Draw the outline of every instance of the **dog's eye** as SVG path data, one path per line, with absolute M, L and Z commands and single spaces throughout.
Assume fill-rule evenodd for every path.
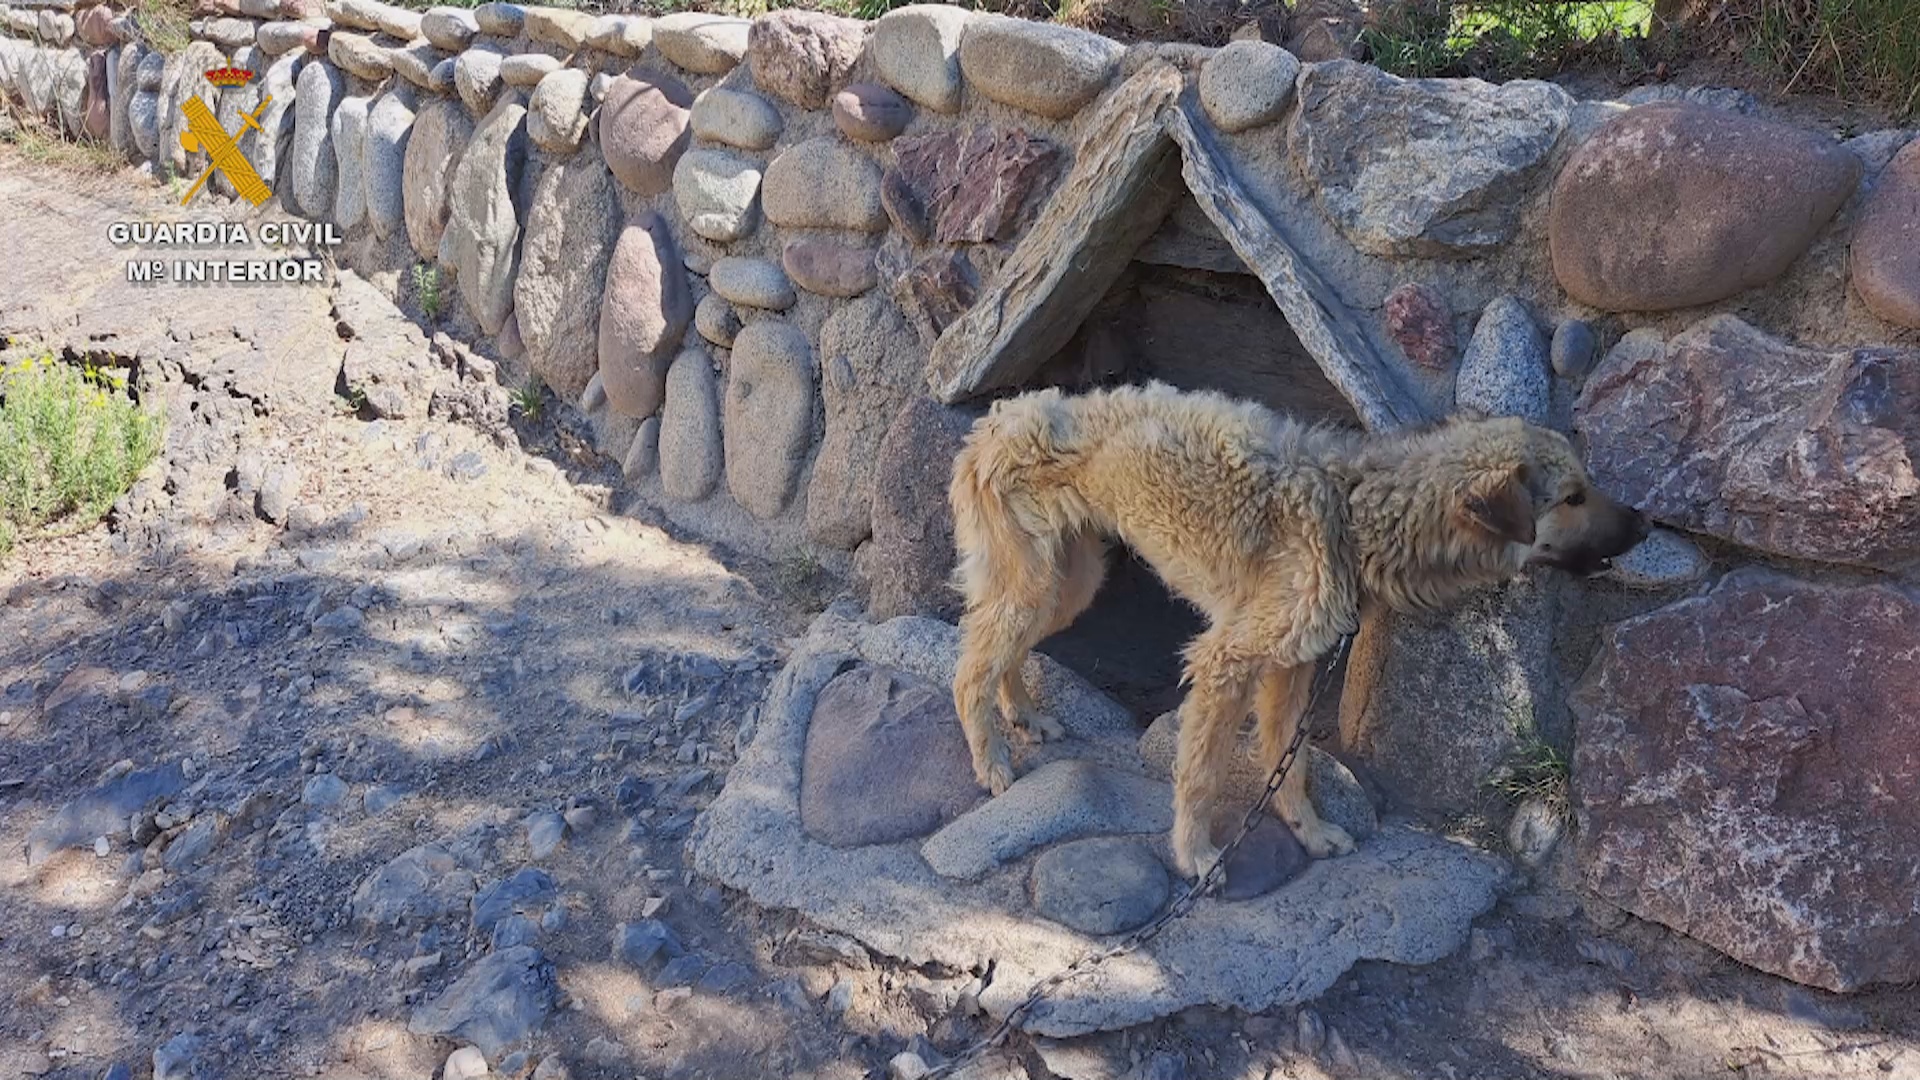
M 1586 500 L 1586 496 L 1584 491 L 1577 491 L 1567 496 L 1564 501 L 1567 506 L 1576 507 L 1583 505 Z

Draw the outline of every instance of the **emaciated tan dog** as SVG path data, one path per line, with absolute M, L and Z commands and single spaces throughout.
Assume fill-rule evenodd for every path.
M 1426 430 L 1378 435 L 1300 424 L 1253 403 L 1154 383 L 1069 395 L 1050 388 L 999 401 L 973 428 L 956 460 L 950 490 L 959 560 L 954 579 L 967 600 L 953 693 L 979 782 L 997 796 L 1014 780 L 1009 749 L 988 711 L 992 689 L 1010 722 L 1045 740 L 1065 735 L 1058 722 L 1038 712 L 1020 677 L 1028 649 L 1084 612 L 1102 581 L 1106 540 L 1117 536 L 1154 568 L 1172 591 L 1200 609 L 1209 624 L 1187 647 L 1174 784 L 1173 851 L 1182 874 L 1203 875 L 1221 854 L 1209 835 L 1210 811 L 1243 719 L 1254 710 L 1262 759 L 1271 770 L 1302 719 L 1315 661 L 1358 627 L 1363 604 L 1411 612 L 1440 610 L 1473 588 L 1516 576 L 1532 564 L 1591 575 L 1646 537 L 1644 516 L 1594 488 L 1566 437 L 1515 418 L 1458 417 Z M 1272 807 L 1316 858 L 1352 851 L 1352 838 L 1313 811 L 1302 768 L 1290 771 Z

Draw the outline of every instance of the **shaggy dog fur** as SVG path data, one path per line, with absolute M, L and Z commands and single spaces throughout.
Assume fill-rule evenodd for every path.
M 954 580 L 967 601 L 953 694 L 980 783 L 997 796 L 1014 780 L 1009 748 L 989 713 L 990 690 L 1010 722 L 1045 740 L 1065 734 L 1057 722 L 1036 710 L 1020 675 L 1028 650 L 1086 610 L 1102 580 L 1107 538 L 1124 541 L 1209 622 L 1187 648 L 1174 784 L 1173 852 L 1183 874 L 1204 874 L 1220 854 L 1209 834 L 1210 811 L 1241 721 L 1253 709 L 1263 762 L 1272 768 L 1301 720 L 1315 661 L 1358 627 L 1363 603 L 1416 612 L 1442 609 L 1468 591 L 1541 563 L 1588 575 L 1645 538 L 1644 517 L 1595 489 L 1564 436 L 1516 419 L 1457 418 L 1423 431 L 1377 435 L 1298 424 L 1256 404 L 1152 383 L 1070 396 L 1052 388 L 1001 400 L 975 425 L 955 463 L 950 490 L 959 559 Z M 1295 769 L 1278 792 L 1273 808 L 1315 857 L 1351 851 L 1351 837 L 1318 817 L 1306 796 L 1304 769 Z

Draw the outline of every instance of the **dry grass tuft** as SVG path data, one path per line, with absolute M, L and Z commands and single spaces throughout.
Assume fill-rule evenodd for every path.
M 12 146 L 27 162 L 83 175 L 102 176 L 118 172 L 127 163 L 105 144 L 94 140 L 68 138 L 47 122 L 11 105 L 6 105 L 4 114 L 0 114 L 0 143 Z
M 1910 117 L 1920 110 L 1920 4 L 1912 0 L 1723 0 L 1687 21 L 1684 30 L 1705 47 L 1720 45 L 1739 50 L 1748 62 L 1775 76 L 1785 93 L 1825 93 L 1850 101 L 1878 103 L 1890 109 L 1898 117 Z
M 135 19 L 146 42 L 153 49 L 167 55 L 172 55 L 185 50 L 192 40 L 190 27 L 191 13 L 190 0 L 139 0 L 135 13 Z

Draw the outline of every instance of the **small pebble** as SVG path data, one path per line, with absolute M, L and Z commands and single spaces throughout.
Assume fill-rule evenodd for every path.
M 368 814 L 377 815 L 383 813 L 405 798 L 405 791 L 393 785 L 382 784 L 369 789 L 363 796 L 363 807 Z
M 655 784 L 638 777 L 629 776 L 622 779 L 616 789 L 615 796 L 616 805 L 627 811 L 636 810 L 651 804 L 656 796 Z
M 1578 942 L 1575 947 L 1578 955 L 1587 962 L 1610 968 L 1621 974 L 1631 969 L 1635 962 L 1635 955 L 1631 949 L 1619 943 L 1588 937 Z
M 1359 1068 L 1359 1061 L 1337 1029 L 1329 1028 L 1327 1034 L 1326 1050 L 1329 1063 L 1337 1069 L 1346 1072 L 1351 1072 Z
M 961 989 L 957 997 L 955 1007 L 961 1015 L 970 1018 L 977 1018 L 985 1015 L 985 1011 L 978 997 L 982 988 L 977 979 Z
M 710 692 L 693 699 L 683 705 L 677 710 L 674 718 L 676 723 L 683 724 L 697 720 L 706 714 L 713 706 L 715 698 L 714 693 Z
M 348 785 L 337 776 L 330 773 L 317 773 L 308 780 L 303 788 L 302 801 L 306 805 L 322 808 L 330 808 L 342 803 L 348 792 Z
M 1685 536 L 1656 527 L 1644 541 L 1628 552 L 1613 560 L 1613 567 L 1604 575 L 1630 588 L 1645 590 L 1681 588 L 1704 579 L 1711 569 L 1711 560 Z
M 1296 1018 L 1296 1031 L 1297 1047 L 1300 1053 L 1311 1056 L 1317 1054 L 1326 1041 L 1326 1029 L 1324 1023 L 1315 1010 L 1308 1008 L 1302 1008 Z
M 1585 376 L 1597 353 L 1597 341 L 1592 329 L 1586 322 L 1576 319 L 1568 319 L 1561 322 L 1554 333 L 1550 348 L 1551 365 L 1556 373 L 1563 378 L 1576 379 Z
M 490 1074 L 484 1055 L 477 1047 L 467 1046 L 456 1050 L 450 1055 L 443 1066 L 442 1075 L 443 1080 L 481 1080 Z
M 590 1061 L 608 1068 L 614 1068 L 623 1061 L 626 1053 L 625 1049 L 619 1042 L 596 1036 L 588 1042 L 584 1050 L 584 1056 Z
M 537 928 L 533 921 L 523 914 L 512 914 L 495 924 L 491 940 L 491 950 L 497 953 L 520 945 L 533 943 L 537 936 Z
M 565 837 L 567 829 L 567 822 L 560 814 L 545 812 L 531 816 L 528 822 L 528 840 L 534 859 L 544 859 L 555 852 Z
M 1471 931 L 1469 939 L 1469 956 L 1475 963 L 1483 963 L 1494 959 L 1504 952 L 1512 948 L 1515 939 L 1512 931 L 1504 927 L 1492 928 L 1484 928 L 1476 927 Z
M 344 634 L 358 631 L 364 624 L 365 616 L 359 609 L 347 604 L 312 620 L 315 631 Z

